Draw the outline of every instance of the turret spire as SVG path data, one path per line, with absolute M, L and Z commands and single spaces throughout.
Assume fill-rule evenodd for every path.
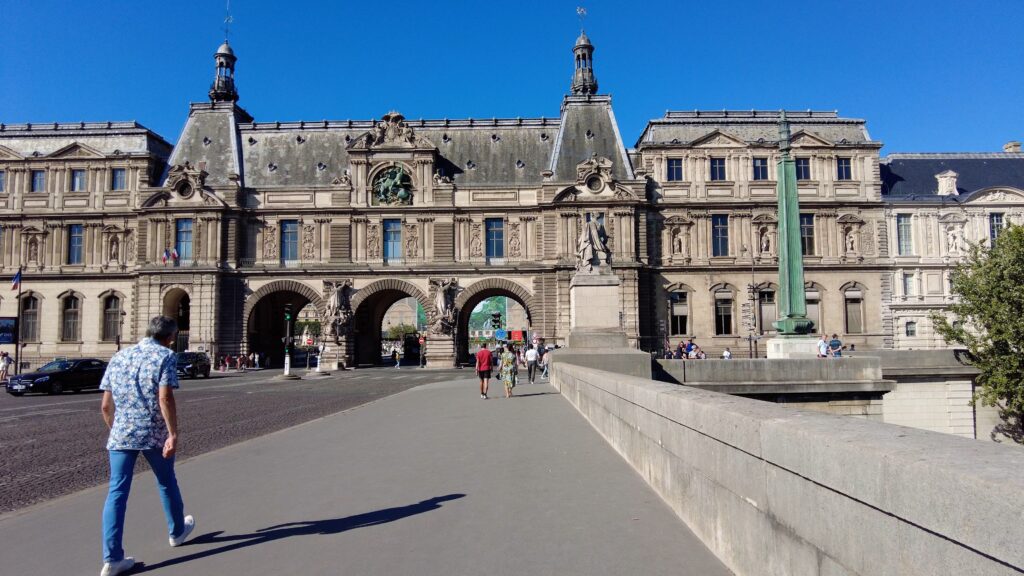
M 575 60 L 575 68 L 571 91 L 575 95 L 587 95 L 596 94 L 598 89 L 598 84 L 593 71 L 593 63 L 592 56 L 595 49 L 582 29 L 580 34 L 573 49 Z
M 226 39 L 215 54 L 216 72 L 214 81 L 209 92 L 209 99 L 214 102 L 236 102 L 239 98 L 234 81 L 234 69 L 237 58 Z

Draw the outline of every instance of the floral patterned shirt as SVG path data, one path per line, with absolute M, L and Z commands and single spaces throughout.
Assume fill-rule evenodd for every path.
M 160 410 L 158 397 L 159 387 L 168 386 L 174 389 L 178 388 L 176 353 L 150 338 L 145 338 L 136 345 L 121 351 L 114 355 L 107 367 L 100 388 L 112 393 L 115 407 L 114 422 L 110 432 L 106 448 L 110 450 L 143 450 L 162 447 L 168 436 L 165 421 Z

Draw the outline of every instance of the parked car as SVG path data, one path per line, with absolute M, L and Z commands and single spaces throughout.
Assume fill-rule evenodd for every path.
M 95 389 L 99 388 L 107 363 L 101 360 L 93 358 L 55 360 L 44 365 L 34 372 L 13 376 L 7 382 L 6 391 L 12 395 L 19 396 L 27 392 L 43 392 L 51 394 L 60 394 L 67 389 L 77 392 L 84 389 Z
M 177 371 L 180 376 L 185 376 L 194 379 L 201 375 L 205 378 L 209 378 L 212 366 L 209 357 L 204 352 L 182 352 L 177 355 Z

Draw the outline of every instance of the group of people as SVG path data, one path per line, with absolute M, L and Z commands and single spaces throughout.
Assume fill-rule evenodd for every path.
M 843 345 L 837 334 L 833 333 L 830 340 L 826 334 L 822 334 L 817 343 L 818 358 L 838 358 L 842 357 L 842 351 L 847 349 L 847 346 Z M 853 350 L 853 345 L 851 345 L 849 350 Z
M 503 384 L 506 398 L 512 398 L 513 390 L 517 384 L 519 368 L 526 368 L 528 383 L 534 384 L 539 371 L 542 379 L 548 379 L 548 364 L 549 356 L 545 348 L 537 346 L 527 346 L 524 350 L 512 344 L 498 345 L 493 350 L 489 350 L 484 342 L 475 356 L 475 368 L 480 381 L 480 395 L 481 399 L 487 399 L 490 379 L 494 376 Z
M 696 359 L 700 360 L 707 359 L 707 355 L 705 351 L 690 338 L 685 344 L 681 340 L 675 348 L 671 348 L 669 343 L 666 341 L 666 347 L 663 353 L 663 359 Z M 730 348 L 726 347 L 721 355 L 721 359 L 729 360 L 733 358 Z
M 0 354 L 0 383 L 8 380 L 11 374 L 10 374 L 14 361 L 6 351 L 2 351 Z
M 234 356 L 229 354 L 221 356 L 218 365 L 218 369 L 223 372 L 233 368 L 238 371 L 242 371 L 246 369 L 255 368 L 260 368 L 261 355 L 257 352 L 251 352 L 246 355 L 241 354 Z

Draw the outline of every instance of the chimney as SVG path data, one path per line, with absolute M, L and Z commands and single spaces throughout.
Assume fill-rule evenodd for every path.
M 1010 153 L 1021 153 L 1021 141 L 1010 141 L 1003 145 L 1003 152 Z

